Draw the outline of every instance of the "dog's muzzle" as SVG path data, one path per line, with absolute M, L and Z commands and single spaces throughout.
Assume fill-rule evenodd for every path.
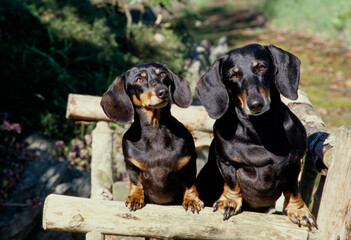
M 244 108 L 246 114 L 250 116 L 258 116 L 266 112 L 270 109 L 270 99 L 266 99 L 263 95 L 264 94 L 256 94 L 252 96 L 247 96 L 246 101 L 246 105 Z

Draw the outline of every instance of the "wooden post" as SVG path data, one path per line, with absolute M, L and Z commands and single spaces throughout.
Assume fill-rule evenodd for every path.
M 88 232 L 86 235 L 86 240 L 104 240 L 104 235 L 99 232 L 91 231 L 93 232 Z
M 308 150 L 306 155 L 300 182 L 300 191 L 303 199 L 309 206 L 312 194 L 316 179 L 319 173 L 326 174 L 329 160 L 331 155 L 330 153 L 335 141 L 335 137 L 327 128 L 323 120 L 317 111 L 315 110 L 306 93 L 300 90 L 298 90 L 298 100 L 290 100 L 282 96 L 282 100 L 296 116 L 297 116 L 304 126 L 306 130 L 308 138 Z M 322 191 L 318 191 L 315 196 L 314 207 L 314 217 L 319 206 L 318 207 Z M 323 182 L 320 182 L 319 190 L 323 188 Z
M 92 133 L 92 151 L 91 174 L 91 198 L 94 199 L 112 200 L 112 188 L 113 182 L 112 163 L 113 151 L 112 153 L 113 145 L 113 139 L 112 135 L 113 131 L 108 127 L 108 122 L 102 121 L 98 121 L 96 127 Z M 86 240 L 104 240 L 104 235 L 96 231 L 86 233 Z
M 44 204 L 43 219 L 43 228 L 47 230 L 72 231 L 75 232 L 100 232 L 106 234 L 112 234 L 126 236 L 137 236 L 173 239 L 249 239 L 274 239 L 305 240 L 318 235 L 318 231 L 314 229 L 311 232 L 305 227 L 300 228 L 289 220 L 287 216 L 249 212 L 243 212 L 224 221 L 221 213 L 212 211 L 212 208 L 205 208 L 198 214 L 194 214 L 189 211 L 186 212 L 182 206 L 164 206 L 148 204 L 142 209 L 135 212 L 130 211 L 125 206 L 124 202 L 99 200 L 66 196 L 51 194 L 46 199 Z
M 113 154 L 112 149 L 113 139 L 112 135 L 113 131 L 109 127 L 107 122 L 99 121 L 96 127 L 93 131 L 92 136 L 92 152 L 91 175 L 91 183 L 92 187 L 91 192 L 91 198 L 95 199 L 99 199 L 112 200 L 112 186 L 113 182 L 112 165 L 112 160 Z
M 317 222 L 321 230 L 321 239 L 330 239 L 351 240 L 351 126 L 343 126 L 338 129 L 336 136 L 336 142 L 333 151 L 321 201 Z

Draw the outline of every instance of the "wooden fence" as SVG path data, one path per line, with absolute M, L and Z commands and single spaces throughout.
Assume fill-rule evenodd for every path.
M 306 228 L 300 228 L 289 221 L 288 217 L 279 215 L 244 212 L 232 217 L 227 221 L 223 221 L 220 213 L 212 212 L 212 208 L 206 208 L 198 214 L 187 212 L 180 206 L 163 206 L 148 204 L 140 211 L 130 212 L 124 205 L 123 201 L 112 201 L 113 191 L 120 191 L 112 177 L 112 132 L 108 125 L 109 120 L 102 110 L 99 104 L 101 97 L 71 94 L 68 99 L 67 118 L 79 121 L 98 121 L 96 128 L 93 132 L 92 181 L 91 199 L 87 199 L 56 195 L 49 195 L 44 203 L 43 222 L 43 227 L 48 230 L 71 231 L 87 233 L 86 239 L 115 239 L 112 235 L 191 239 L 346 239 L 351 240 L 351 126 L 342 126 L 335 135 L 328 130 L 323 121 L 313 107 L 305 93 L 299 91 L 299 98 L 295 101 L 284 99 L 285 104 L 297 115 L 304 125 L 308 134 L 308 149 L 300 182 L 300 189 L 304 200 L 308 204 L 313 200 L 312 212 L 317 218 L 319 229 L 310 231 Z M 202 106 L 192 106 L 187 109 L 181 109 L 172 105 L 172 114 L 192 132 L 197 149 L 209 145 L 212 138 L 212 127 L 214 120 L 208 117 L 207 113 Z M 321 175 L 317 191 L 312 195 L 317 175 Z

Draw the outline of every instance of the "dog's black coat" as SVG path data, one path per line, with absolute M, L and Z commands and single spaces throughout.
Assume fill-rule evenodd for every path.
M 212 206 L 222 193 L 224 184 L 234 190 L 236 183 L 240 187 L 244 206 L 258 210 L 269 208 L 280 196 L 283 191 L 298 195 L 298 176 L 300 169 L 300 161 L 306 151 L 306 132 L 302 124 L 297 118 L 281 101 L 280 94 L 290 99 L 296 99 L 299 81 L 299 73 L 300 61 L 296 56 L 272 45 L 266 46 L 252 44 L 231 51 L 215 61 L 208 71 L 199 82 L 196 88 L 199 98 L 211 117 L 217 119 L 214 125 L 214 139 L 211 144 L 208 162 L 201 171 L 197 179 L 197 187 L 200 197 L 207 206 Z
M 171 100 L 180 107 L 188 107 L 192 101 L 192 95 L 187 81 L 169 69 L 165 65 L 154 63 L 148 63 L 130 69 L 114 81 L 102 98 L 101 105 L 107 116 L 119 123 L 128 123 L 134 121 L 123 137 L 122 147 L 126 165 L 126 169 L 131 181 L 131 186 L 126 205 L 133 210 L 142 208 L 146 201 L 161 204 L 177 204 L 182 203 L 185 208 L 189 207 L 193 210 L 199 211 L 203 204 L 198 198 L 195 186 L 196 166 L 196 155 L 194 141 L 190 132 L 177 120 L 170 114 L 170 104 Z M 190 189 L 190 194 L 185 196 L 185 192 Z

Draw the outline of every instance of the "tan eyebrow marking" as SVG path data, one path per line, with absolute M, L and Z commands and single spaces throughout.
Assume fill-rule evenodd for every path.
M 174 166 L 173 169 L 173 171 L 178 171 L 188 164 L 191 158 L 190 156 L 184 156 L 186 157 L 181 157 Z
M 140 77 L 146 77 L 146 73 L 144 72 L 143 71 L 140 75 L 142 76 Z
M 239 72 L 239 68 L 235 67 L 237 68 L 234 68 L 234 72 L 238 73 Z
M 259 63 L 256 61 L 254 61 L 253 64 L 254 67 L 258 66 Z
M 148 167 L 146 164 L 142 163 L 139 161 L 133 158 L 131 158 L 129 159 L 132 164 L 138 168 L 143 171 L 145 171 L 149 168 Z
M 161 73 L 160 72 L 160 69 L 156 69 L 155 72 L 157 74 Z

